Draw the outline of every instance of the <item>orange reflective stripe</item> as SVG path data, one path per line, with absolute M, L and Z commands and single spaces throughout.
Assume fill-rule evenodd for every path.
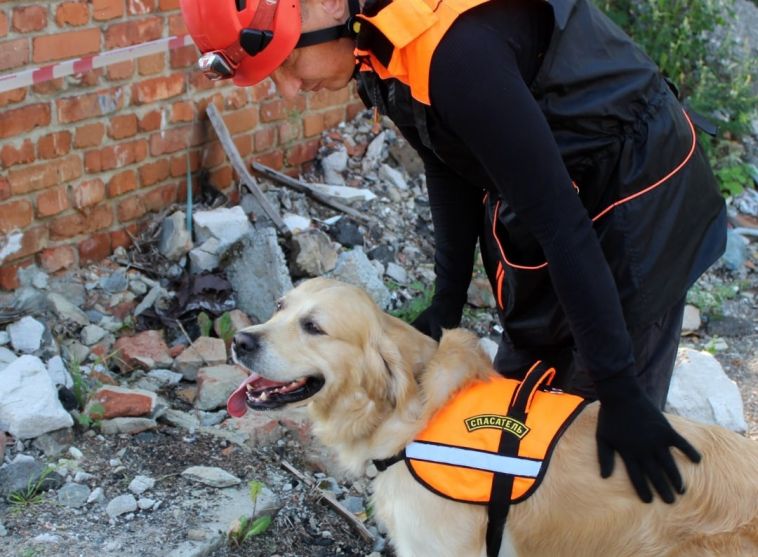
M 504 309 L 503 294 L 503 287 L 505 275 L 504 269 L 501 263 L 499 261 L 496 274 L 496 279 L 497 299 L 498 307 L 502 310 Z

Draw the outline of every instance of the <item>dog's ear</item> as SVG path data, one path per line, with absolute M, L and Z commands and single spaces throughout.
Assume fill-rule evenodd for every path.
M 361 381 L 370 398 L 375 401 L 386 400 L 394 407 L 402 405 L 409 396 L 414 392 L 415 382 L 412 374 L 411 365 L 405 361 L 401 352 L 390 336 L 383 331 L 379 334 L 371 335 L 365 354 L 364 371 Z

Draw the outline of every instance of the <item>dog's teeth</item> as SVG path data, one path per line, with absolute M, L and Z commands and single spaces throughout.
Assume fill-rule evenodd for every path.
M 265 391 L 260 395 L 259 400 L 263 401 L 267 401 L 268 399 L 268 393 Z

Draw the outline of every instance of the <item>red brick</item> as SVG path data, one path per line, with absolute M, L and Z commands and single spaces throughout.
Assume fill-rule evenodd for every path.
M 324 123 L 325 129 L 329 129 L 334 127 L 345 120 L 345 114 L 346 112 L 344 107 L 340 107 L 325 111 L 323 114 L 324 118 Z
M 137 219 L 142 216 L 147 212 L 143 199 L 138 196 L 131 196 L 133 197 L 128 197 L 119 203 L 117 207 L 117 212 L 118 220 L 123 223 L 129 221 Z
M 162 117 L 160 110 L 154 110 L 147 113 L 142 117 L 140 119 L 138 124 L 140 131 L 155 131 L 161 127 Z
M 360 101 L 354 102 L 349 104 L 346 109 L 346 120 L 350 120 L 354 119 L 357 115 L 365 109 L 365 105 Z
M 6 234 L 15 229 L 22 229 L 31 224 L 33 217 L 32 206 L 30 202 L 26 200 L 13 201 L 0 205 L 0 234 Z
M 0 71 L 3 71 L 23 66 L 29 63 L 30 57 L 29 40 L 24 37 L 19 39 L 11 40 L 0 42 Z
M 196 146 L 202 142 L 202 137 L 199 126 L 186 125 L 184 126 L 152 134 L 150 138 L 150 154 L 153 156 L 159 156 L 168 153 L 173 153 L 191 146 Z
M 41 251 L 38 256 L 39 262 L 43 269 L 49 273 L 54 273 L 72 267 L 76 262 L 76 250 L 70 246 L 60 246 L 58 247 L 48 248 Z
M 15 31 L 22 33 L 26 33 L 43 30 L 47 25 L 47 19 L 48 13 L 46 8 L 36 5 L 14 8 L 12 16 L 12 26 Z
M 273 82 L 268 77 L 267 79 L 253 87 L 252 92 L 252 100 L 257 103 L 266 100 L 272 99 L 276 97 L 277 91 Z
M 187 168 L 186 153 L 184 154 L 179 154 L 171 159 L 170 168 L 170 173 L 171 177 L 179 177 L 186 178 Z M 196 150 L 189 153 L 190 163 L 190 172 L 194 173 L 200 169 L 200 152 Z
M 285 118 L 284 101 L 282 100 L 275 100 L 262 103 L 260 107 L 260 117 L 262 122 L 271 122 L 283 119 Z
M 276 142 L 276 127 L 270 127 L 259 130 L 254 133 L 254 148 L 255 152 L 260 152 L 265 151 L 273 147 Z
M 101 202 L 105 197 L 105 186 L 101 179 L 95 178 L 96 179 L 86 180 L 74 187 L 72 191 L 73 199 L 73 204 L 76 209 L 82 209 L 94 206 Z
M 179 69 L 194 66 L 199 57 L 199 53 L 197 49 L 194 45 L 190 45 L 182 47 L 170 51 L 169 58 L 170 56 L 170 67 L 173 69 Z
M 56 23 L 62 27 L 67 25 L 74 26 L 79 26 L 87 24 L 89 21 L 89 10 L 86 2 L 79 2 L 72 1 L 68 2 L 64 2 L 57 7 L 56 14 Z
M 76 128 L 74 142 L 75 148 L 82 148 L 98 146 L 101 144 L 105 131 L 105 126 L 101 123 L 92 123 Z
M 76 85 L 80 87 L 95 87 L 100 83 L 101 79 L 104 74 L 104 70 L 101 68 L 97 68 L 81 73 L 74 74 L 74 78 L 79 77 L 79 81 Z
M 232 185 L 234 178 L 234 174 L 232 168 L 228 165 L 212 170 L 209 177 L 210 182 L 218 188 L 222 190 L 226 189 Z
M 50 159 L 60 157 L 67 154 L 70 150 L 71 144 L 71 133 L 68 131 L 61 131 L 48 134 L 40 138 L 37 143 L 37 150 L 38 156 L 42 159 Z
M 223 97 L 219 92 L 211 96 L 202 98 L 195 101 L 196 109 L 198 114 L 202 116 L 203 119 L 207 119 L 206 111 L 209 104 L 213 103 L 220 112 L 224 111 L 223 110 Z
M 106 71 L 106 76 L 109 81 L 118 81 L 131 78 L 134 72 L 134 63 L 130 60 L 129 60 L 107 66 Z
M 32 130 L 37 127 L 50 125 L 51 119 L 50 105 L 44 103 L 40 103 L 0 112 L 0 138 L 5 138 L 23 134 Z
M 142 57 L 138 59 L 138 70 L 140 75 L 152 75 L 160 73 L 165 69 L 165 53 L 157 53 L 152 55 Z
M 194 118 L 194 107 L 193 103 L 186 101 L 182 101 L 173 104 L 171 108 L 171 117 L 170 119 L 171 123 L 184 122 L 192 121 Z
M 6 92 L 0 94 L 0 108 L 5 106 L 23 101 L 26 98 L 27 90 L 26 88 L 19 88 L 21 89 L 16 89 Z M 0 53 L 2 52 L 2 46 L 0 46 Z M 3 55 L 0 54 L 0 59 Z
M 3 201 L 7 199 L 11 196 L 11 190 L 9 181 L 4 177 L 0 176 L 0 201 Z
M 297 124 L 289 121 L 283 123 L 278 126 L 278 135 L 280 144 L 288 144 L 292 142 L 299 137 L 300 133 L 300 126 Z
M 322 113 L 312 113 L 304 115 L 303 122 L 303 129 L 304 137 L 311 137 L 320 134 L 325 129 L 324 116 Z
M 48 232 L 46 228 L 42 227 L 38 227 L 24 231 L 21 241 L 21 249 L 6 257 L 3 263 L 8 263 L 13 261 L 17 261 L 42 250 L 47 246 L 48 238 Z
M 143 188 L 153 185 L 162 181 L 169 177 L 169 160 L 164 157 L 154 162 L 143 165 L 139 169 L 140 183 Z
M 311 160 L 315 159 L 319 145 L 319 139 L 311 140 L 297 145 L 287 150 L 286 158 L 289 165 L 298 165 Z
M 136 174 L 133 170 L 127 170 L 112 176 L 107 185 L 108 191 L 108 196 L 112 198 L 134 190 L 138 188 Z
M 122 247 L 126 248 L 130 246 L 132 242 L 131 237 L 137 235 L 138 231 L 138 227 L 136 224 L 132 224 L 122 229 L 111 232 L 111 246 L 114 251 L 117 247 Z
M 62 78 L 57 78 L 32 85 L 32 91 L 39 95 L 56 95 L 65 88 L 65 80 Z
M 184 77 L 180 74 L 175 74 L 170 76 L 153 78 L 133 85 L 132 92 L 132 103 L 137 105 L 150 103 L 166 99 L 182 94 L 185 89 Z
M 231 135 L 235 135 L 242 132 L 251 130 L 257 126 L 258 122 L 258 118 L 257 111 L 252 107 L 248 108 L 244 108 L 230 113 L 225 114 L 223 118 Z
M 105 40 L 105 49 L 109 50 L 117 48 L 139 44 L 160 38 L 163 30 L 163 19 L 160 17 L 150 17 L 145 19 L 129 21 L 124 23 L 112 24 L 106 29 L 104 34 Z
M 100 32 L 99 28 L 93 28 L 41 36 L 33 38 L 33 62 L 38 63 L 73 58 L 89 54 L 99 53 L 100 49 Z
M 208 168 L 212 168 L 221 164 L 226 160 L 226 155 L 220 141 L 214 141 L 214 142 L 206 144 L 203 155 L 202 165 Z
M 73 180 L 80 177 L 82 173 L 82 161 L 78 155 L 69 155 L 69 156 L 9 171 L 9 181 L 13 195 L 19 195 L 53 186 Z
M 56 218 L 49 224 L 50 234 L 50 239 L 54 241 L 63 240 L 106 228 L 110 227 L 113 223 L 113 211 L 109 205 L 103 204 L 94 208 L 88 215 L 81 212 L 76 212 Z
M 36 201 L 37 208 L 36 213 L 37 217 L 48 217 L 59 213 L 69 208 L 69 202 L 67 194 L 67 188 L 64 186 L 57 187 L 48 189 L 38 195 Z
M 188 33 L 183 17 L 179 14 L 175 15 L 168 16 L 169 35 L 177 35 L 175 36 L 183 35 Z
M 284 153 L 280 150 L 272 151 L 272 152 L 259 155 L 254 158 L 255 161 L 276 170 L 281 170 L 284 165 Z
M 147 143 L 143 139 L 114 145 L 108 146 L 98 150 L 85 153 L 85 169 L 89 172 L 98 172 L 116 169 L 144 160 L 147 155 Z
M 69 97 L 57 100 L 56 104 L 59 122 L 62 123 L 69 123 L 103 115 L 113 112 L 122 108 L 124 100 L 123 91 L 119 88 L 107 89 L 94 93 Z
M 0 11 L 0 37 L 7 35 L 9 28 L 9 23 L 8 18 L 4 12 Z
M 249 134 L 243 134 L 233 138 L 233 140 L 241 157 L 245 157 L 253 152 L 253 137 Z
M 137 132 L 137 116 L 134 114 L 123 114 L 125 115 L 114 116 L 110 121 L 109 137 L 116 139 L 122 139 L 134 136 Z
M 91 0 L 93 7 L 93 19 L 100 21 L 112 19 L 120 17 L 124 14 L 125 3 L 124 0 Z
M 230 92 L 224 97 L 224 107 L 226 110 L 239 109 L 247 105 L 247 93 L 245 88 L 238 87 L 234 89 Z
M 0 289 L 11 290 L 18 288 L 20 286 L 20 282 L 17 276 L 17 272 L 19 269 L 27 267 L 33 264 L 33 259 L 28 259 L 30 260 L 20 262 L 13 264 L 0 267 Z
M 106 232 L 91 236 L 79 243 L 78 247 L 80 264 L 99 261 L 107 257 L 111 252 L 111 238 L 110 233 Z
M 177 198 L 177 188 L 176 184 L 170 184 L 158 187 L 146 193 L 144 197 L 144 202 L 145 206 L 148 211 L 157 211 L 175 202 Z
M 215 82 L 208 79 L 202 73 L 198 72 L 192 72 L 189 77 L 189 83 L 191 87 L 198 91 L 206 91 L 210 90 L 219 85 L 219 82 Z
M 159 7 L 161 11 L 168 11 L 175 10 L 179 9 L 180 4 L 179 0 L 159 0 Z
M 317 110 L 344 104 L 348 102 L 350 95 L 350 89 L 346 87 L 337 91 L 332 91 L 327 89 L 323 89 L 310 95 L 308 101 L 308 108 L 311 110 Z
M 157 0 L 127 0 L 127 11 L 129 15 L 142 15 L 153 12 L 157 9 Z
M 4 144 L 0 150 L 0 166 L 7 168 L 14 165 L 34 162 L 35 158 L 34 151 L 34 146 L 30 139 L 25 139 L 18 148 L 15 144 Z

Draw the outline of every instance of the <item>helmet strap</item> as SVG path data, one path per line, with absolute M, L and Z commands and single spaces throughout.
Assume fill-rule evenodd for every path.
M 356 16 L 360 11 L 359 0 L 348 0 L 348 5 L 350 14 L 346 22 L 340 25 L 318 30 L 302 33 L 294 48 L 301 48 L 344 38 L 356 38 L 358 30 L 356 23 Z

